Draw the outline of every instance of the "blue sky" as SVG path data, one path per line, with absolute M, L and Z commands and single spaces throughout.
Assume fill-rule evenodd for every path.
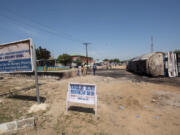
M 50 50 L 55 57 L 62 53 L 75 54 L 80 54 L 85 55 L 85 47 L 81 44 L 84 42 L 91 42 L 88 48 L 90 57 L 91 56 L 96 59 L 113 58 L 119 58 L 120 60 L 127 59 L 150 52 L 150 37 L 153 36 L 154 42 L 154 51 L 169 51 L 177 49 L 180 49 L 180 0 L 28 0 L 0 0 L 0 44 L 24 39 L 31 37 L 36 47 L 41 46 Z

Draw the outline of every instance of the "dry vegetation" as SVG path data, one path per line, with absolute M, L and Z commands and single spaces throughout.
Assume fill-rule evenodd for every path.
M 59 135 L 63 133 L 67 135 L 117 135 L 121 134 L 126 135 L 176 135 L 180 135 L 180 89 L 179 87 L 162 84 L 156 84 L 145 82 L 133 82 L 126 77 L 117 79 L 106 77 L 88 75 L 83 77 L 76 77 L 68 79 L 59 80 L 51 79 L 40 79 L 40 95 L 46 99 L 44 103 L 50 105 L 46 111 L 41 111 L 33 113 L 27 113 L 32 105 L 36 104 L 35 99 L 35 88 L 33 88 L 28 91 L 22 92 L 18 92 L 13 95 L 0 98 L 0 123 L 26 117 L 34 116 L 36 119 L 36 127 L 32 130 L 27 130 L 29 129 L 19 131 L 14 134 L 23 135 Z M 65 111 L 66 94 L 69 82 L 88 83 L 92 83 L 97 85 L 98 103 L 98 114 L 95 118 L 93 111 L 87 106 L 72 108 L 67 114 Z M 19 89 L 32 86 L 34 82 L 32 79 L 16 78 L 7 78 L 7 77 L 0 81 L 0 91 L 8 91 L 11 89 Z

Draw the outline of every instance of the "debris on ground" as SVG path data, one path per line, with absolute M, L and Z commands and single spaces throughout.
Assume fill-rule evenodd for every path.
M 48 106 L 48 104 L 42 103 L 40 104 L 35 104 L 31 106 L 28 112 L 31 113 L 38 112 L 39 111 L 43 111 L 47 110 Z

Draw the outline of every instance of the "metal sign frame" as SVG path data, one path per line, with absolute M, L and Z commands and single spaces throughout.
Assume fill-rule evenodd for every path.
M 40 102 L 39 90 L 38 77 L 37 69 L 36 58 L 36 50 L 35 45 L 33 45 L 31 46 L 33 51 L 32 50 L 33 54 L 32 57 L 33 55 L 33 65 L 35 77 L 36 93 L 37 101 L 39 104 L 41 101 Z
M 69 83 L 68 88 L 66 102 L 66 112 L 68 112 L 69 102 L 76 103 L 91 105 L 94 105 L 95 115 L 97 115 L 97 97 L 96 90 L 96 86 L 95 84 L 81 83 L 71 83 L 73 82 Z M 85 86 L 93 86 L 94 88 L 94 95 L 92 95 L 94 96 L 90 95 L 84 94 L 86 95 L 80 94 L 73 94 L 71 91 L 71 85 L 78 85 L 83 87 L 83 92 L 85 92 L 89 90 L 85 89 Z M 79 88 L 80 92 L 82 89 L 80 90 Z

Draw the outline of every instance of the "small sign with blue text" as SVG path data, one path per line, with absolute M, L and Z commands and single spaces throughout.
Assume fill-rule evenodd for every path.
M 66 108 L 67 112 L 68 110 L 68 102 L 80 103 L 84 104 L 95 105 L 95 114 L 97 110 L 97 100 L 96 89 L 96 85 L 92 84 L 86 84 L 74 83 L 70 83 L 68 87 L 67 97 Z

